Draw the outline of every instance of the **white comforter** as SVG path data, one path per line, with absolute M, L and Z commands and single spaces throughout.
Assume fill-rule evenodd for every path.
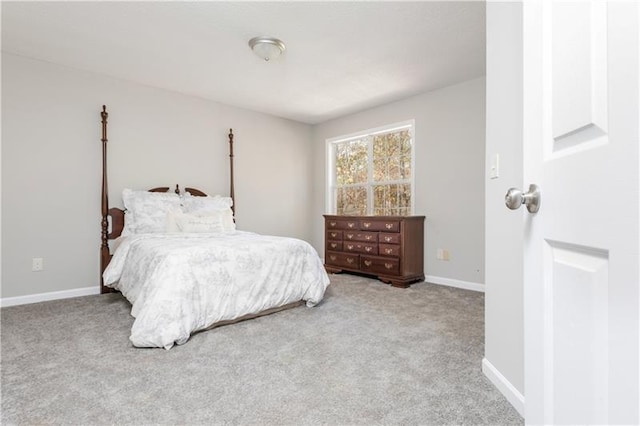
M 225 234 L 147 234 L 130 236 L 123 239 L 103 275 L 105 284 L 122 292 L 132 305 L 131 315 L 135 317 L 130 339 L 135 346 L 171 348 L 175 344 L 184 344 L 193 332 L 204 329 L 217 322 L 236 318 L 301 300 L 311 307 L 320 302 L 329 283 L 329 279 L 315 250 L 307 243 L 298 239 L 259 235 L 252 233 L 237 231 Z

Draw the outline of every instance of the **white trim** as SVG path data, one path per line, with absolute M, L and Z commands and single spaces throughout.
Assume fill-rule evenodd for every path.
M 28 304 L 54 300 L 64 299 L 90 295 L 100 294 L 100 289 L 96 286 L 92 287 L 87 287 L 61 291 L 59 291 L 22 296 L 2 298 L 0 300 L 0 307 L 5 307 Z
M 485 292 L 485 285 L 481 283 L 477 283 L 442 277 L 435 276 L 429 275 L 425 275 L 425 282 L 434 284 L 447 286 L 459 288 L 481 292 Z
M 525 401 L 524 397 L 500 372 L 485 358 L 482 359 L 482 371 L 485 375 L 524 419 L 525 407 Z
M 333 191 L 335 177 L 335 166 L 333 156 L 332 154 L 333 150 L 332 144 L 330 140 L 325 140 L 325 177 L 324 181 L 325 185 L 325 214 L 331 214 L 334 202 L 333 199 L 334 198 Z

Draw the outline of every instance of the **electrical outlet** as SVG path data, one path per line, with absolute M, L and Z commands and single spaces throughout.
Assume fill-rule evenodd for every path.
M 436 256 L 437 260 L 439 260 L 448 261 L 450 258 L 450 254 L 448 249 L 443 249 L 439 248 L 438 247 Z
M 37 272 L 42 271 L 44 268 L 43 258 L 33 258 L 32 261 L 32 271 Z
M 443 249 L 442 252 L 442 260 L 447 261 L 451 260 L 450 259 L 450 253 L 448 249 Z

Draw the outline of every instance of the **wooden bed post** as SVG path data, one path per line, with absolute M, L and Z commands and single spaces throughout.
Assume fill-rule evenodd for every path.
M 107 293 L 116 292 L 112 288 L 105 286 L 102 275 L 111 260 L 111 255 L 109 245 L 109 239 L 121 235 L 124 224 L 124 212 L 118 208 L 109 209 L 108 195 L 107 160 L 107 144 L 108 140 L 107 133 L 108 113 L 104 104 L 101 113 L 102 134 L 101 138 L 102 146 L 102 178 L 101 201 L 101 213 L 102 217 L 101 224 L 100 270 L 100 293 Z M 234 136 L 231 128 L 228 135 L 229 141 L 230 173 L 230 196 L 233 201 L 231 208 L 235 219 L 236 205 L 234 190 L 234 163 L 233 142 Z M 206 194 L 199 190 L 191 188 L 185 188 L 185 190 L 199 196 L 206 196 Z M 168 192 L 170 187 L 159 187 L 148 190 L 152 192 Z M 109 231 L 109 215 L 112 219 L 112 227 L 111 234 Z M 179 194 L 180 190 L 177 184 L 174 193 Z
M 110 253 L 108 243 L 108 195 L 107 172 L 107 123 L 108 115 L 105 104 L 103 107 L 101 114 L 102 132 L 101 143 L 102 141 L 102 182 L 101 205 L 102 220 L 101 225 L 100 272 L 100 293 L 107 293 L 111 292 L 111 289 L 104 286 L 102 274 L 110 260 Z
M 229 143 L 230 155 L 229 153 L 230 161 L 230 196 L 233 202 L 231 207 L 234 217 L 235 221 L 235 212 L 236 202 L 234 194 L 234 163 L 233 144 L 233 140 L 234 136 L 231 128 L 230 130 L 229 136 Z

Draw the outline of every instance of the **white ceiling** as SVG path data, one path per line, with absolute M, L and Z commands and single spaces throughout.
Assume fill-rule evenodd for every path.
M 316 123 L 484 75 L 485 71 L 485 5 L 483 1 L 452 2 L 139 2 L 12 2 L 2 1 L 2 50 L 8 52 L 120 78 L 307 123 Z M 259 35 L 274 36 L 286 42 L 286 53 L 275 61 L 265 62 L 253 54 L 247 44 L 249 39 Z

